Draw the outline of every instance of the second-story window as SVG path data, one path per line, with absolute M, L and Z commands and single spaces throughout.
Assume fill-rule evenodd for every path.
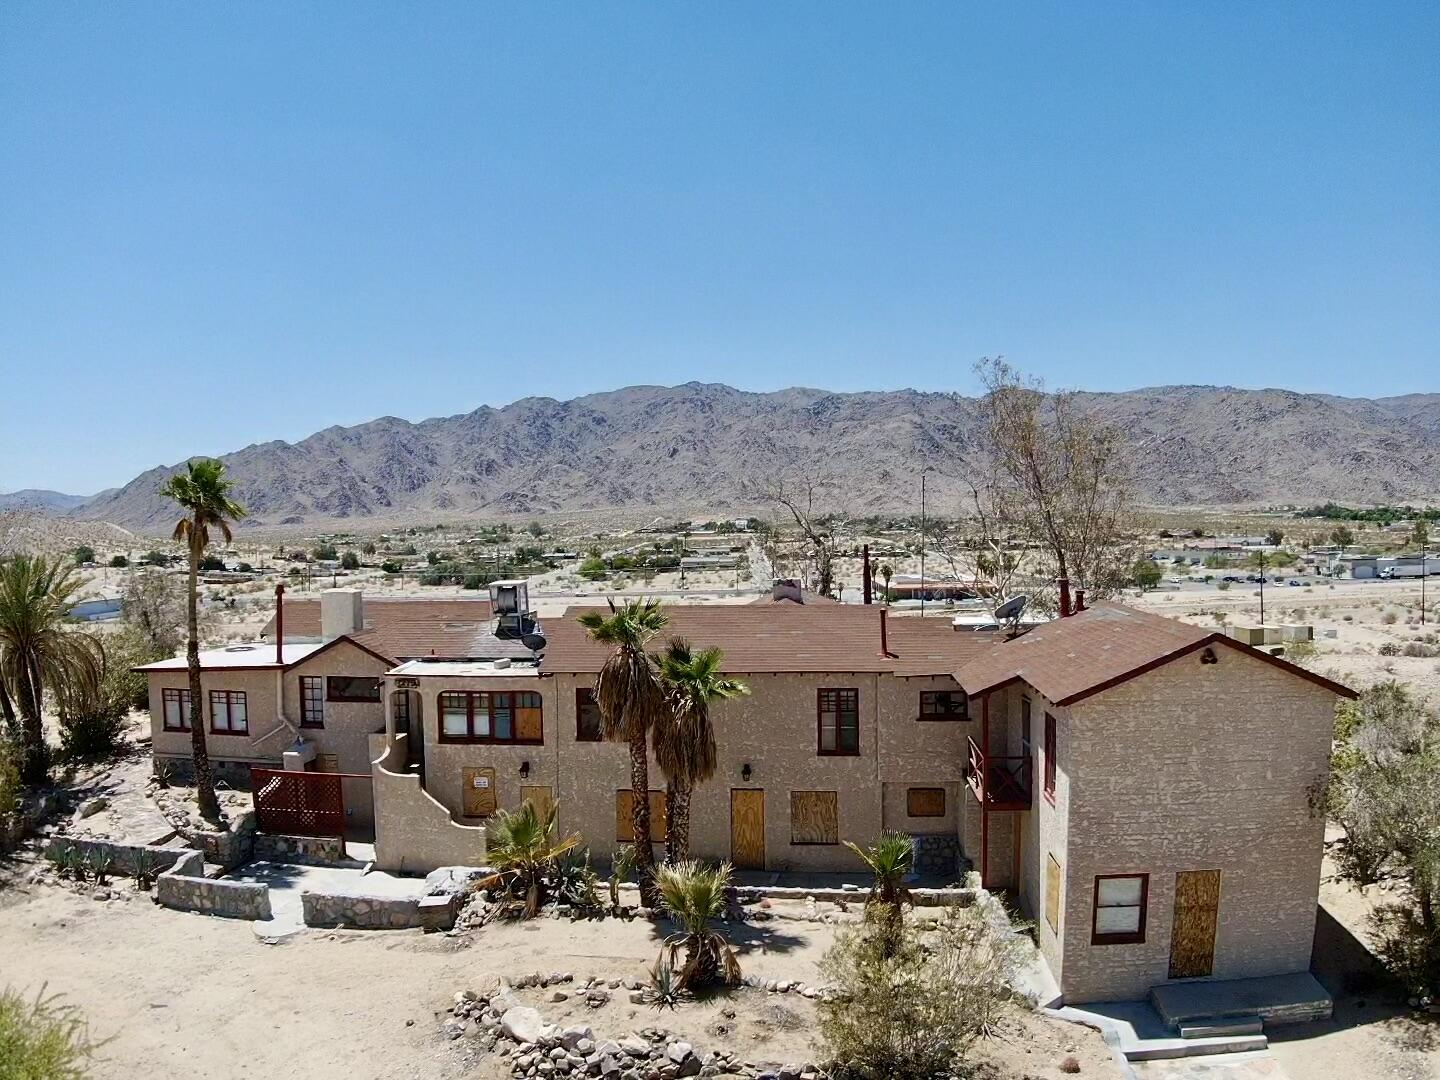
M 248 734 L 248 721 L 245 691 L 211 690 L 209 695 L 211 718 L 211 732 L 219 734 Z
M 919 721 L 962 721 L 968 719 L 968 700 L 964 691 L 926 691 L 920 693 L 920 704 Z
M 300 691 L 301 711 L 300 726 L 306 728 L 324 728 L 324 678 L 317 676 L 301 676 L 300 681 Z
M 191 731 L 192 709 L 189 689 L 166 688 L 162 691 L 163 707 L 163 728 L 168 731 Z
M 380 680 L 374 677 L 328 676 L 326 697 L 328 701 L 344 703 L 378 703 L 380 699 Z
M 576 741 L 600 741 L 602 737 L 602 723 L 599 708 L 592 688 L 576 688 Z
M 1047 712 L 1045 716 L 1044 741 L 1044 793 L 1051 803 L 1055 802 L 1056 778 L 1056 725 L 1055 718 Z
M 822 755 L 851 756 L 860 754 L 858 690 L 851 688 L 839 689 L 827 688 L 818 690 L 818 706 L 817 710 L 818 740 L 817 754 Z
M 527 691 L 466 692 L 450 691 L 439 694 L 440 724 L 440 741 L 447 742 L 541 744 L 543 740 L 541 695 Z

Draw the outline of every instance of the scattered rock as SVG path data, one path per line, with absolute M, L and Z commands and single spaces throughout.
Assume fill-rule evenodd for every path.
M 538 1010 L 524 1006 L 516 1006 L 506 1010 L 501 1018 L 501 1027 L 507 1037 L 517 1042 L 533 1044 L 539 1041 L 545 1024 Z

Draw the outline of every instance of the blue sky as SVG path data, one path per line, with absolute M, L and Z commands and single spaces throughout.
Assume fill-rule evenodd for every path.
M 1187 381 L 1372 395 L 1440 390 L 1440 9 L 1429 3 L 931 5 L 772 4 L 77 4 L 12 0 L 0 6 L 0 490 L 35 485 L 88 493 L 158 464 L 389 414 L 417 419 L 535 395 L 565 397 L 640 382 L 724 381 L 741 387 L 973 389 L 972 361 L 996 353 L 1056 384 L 1108 390 Z

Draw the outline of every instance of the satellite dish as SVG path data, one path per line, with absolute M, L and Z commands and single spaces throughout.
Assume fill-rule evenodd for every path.
M 993 611 L 994 616 L 999 622 L 1017 621 L 1028 603 L 1029 597 L 1025 594 L 1019 594 L 1005 601 Z
M 533 652 L 540 652 L 547 646 L 547 638 L 541 633 L 533 632 L 531 633 L 522 633 L 521 638 L 522 643 L 525 647 Z

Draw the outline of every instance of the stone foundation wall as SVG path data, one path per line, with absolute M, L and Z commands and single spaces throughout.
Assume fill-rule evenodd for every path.
M 208 879 L 203 876 L 204 857 L 199 851 L 191 851 L 184 854 L 172 868 L 157 878 L 154 899 L 163 906 L 225 917 L 258 920 L 269 920 L 272 915 L 268 887 L 261 884 Z
M 278 756 L 275 760 L 237 761 L 222 760 L 211 757 L 212 774 L 217 783 L 241 791 L 251 791 L 251 766 L 263 768 L 280 768 Z M 193 758 L 187 753 L 183 755 L 154 754 L 154 768 L 157 773 L 163 770 L 173 781 L 187 785 L 194 784 Z
M 52 862 L 60 863 L 73 851 L 77 851 L 88 860 L 98 857 L 109 860 L 111 873 L 134 877 L 141 866 L 147 866 L 151 875 L 170 870 L 183 857 L 197 853 L 187 849 L 131 844 L 113 841 L 61 836 L 48 840 L 44 848 L 44 856 Z
M 306 891 L 302 893 L 303 918 L 307 926 L 365 929 L 396 929 L 418 927 L 422 925 L 419 896 L 407 898 L 325 894 Z
M 961 849 L 958 836 L 953 833 L 913 835 L 915 869 L 920 875 L 954 877 L 961 869 Z
M 256 835 L 256 816 L 253 809 L 244 812 L 236 818 L 225 832 L 215 832 L 186 830 L 182 834 L 190 845 L 204 853 L 207 861 L 222 866 L 227 872 L 251 861 Z
M 336 837 L 291 836 L 257 833 L 254 837 L 252 856 L 254 860 L 261 860 L 324 866 L 351 865 L 355 862 L 347 856 L 343 839 Z
M 811 898 L 821 901 L 862 904 L 868 896 L 868 890 L 860 888 L 809 888 L 766 886 L 735 886 L 734 893 L 741 903 L 753 903 L 763 899 L 802 899 Z M 950 906 L 967 907 L 977 902 L 983 891 L 977 887 L 947 889 L 916 888 L 910 891 L 915 906 Z

